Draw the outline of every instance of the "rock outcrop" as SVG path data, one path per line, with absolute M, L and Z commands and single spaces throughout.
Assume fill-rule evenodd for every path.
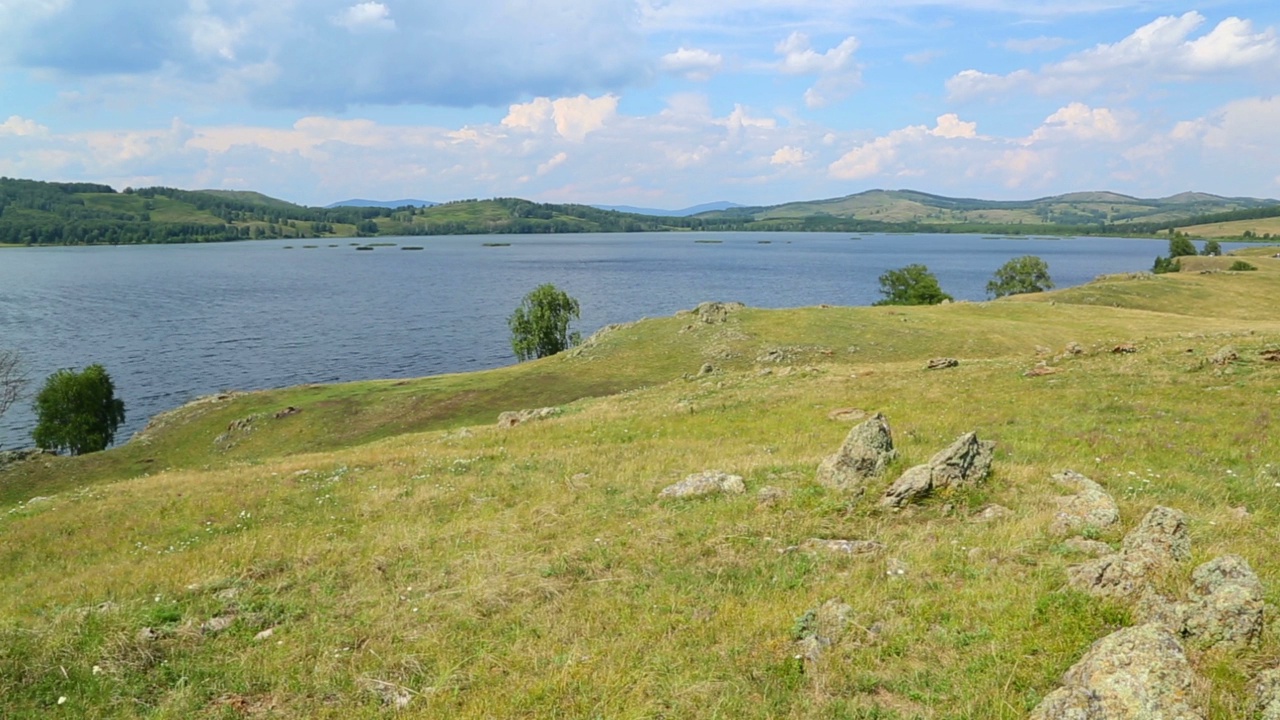
M 1245 559 L 1235 555 L 1226 555 L 1204 564 L 1195 570 L 1192 577 L 1193 583 L 1186 602 L 1173 602 L 1153 592 L 1146 593 L 1138 604 L 1138 615 L 1147 621 L 1160 623 L 1173 632 L 1201 649 L 1223 646 L 1237 648 L 1248 646 L 1260 638 L 1264 625 L 1264 601 L 1262 584 Z
M 816 478 L 819 483 L 837 489 L 863 492 L 866 481 L 881 475 L 885 469 L 896 457 L 891 430 L 883 414 L 878 413 L 865 421 L 853 427 L 836 453 L 824 459 L 818 468 Z
M 1095 643 L 1085 656 L 1065 673 L 1062 688 L 1050 693 L 1032 713 L 1029 720 L 1201 720 L 1204 716 L 1189 704 L 1194 677 L 1185 653 L 1175 636 L 1161 625 L 1152 623 L 1120 630 Z
M 1148 587 L 1151 574 L 1158 569 L 1188 558 L 1190 554 L 1189 536 L 1184 515 L 1179 511 L 1158 505 L 1150 511 L 1138 527 L 1125 536 L 1120 552 L 1068 569 L 1069 583 L 1074 587 L 1094 595 L 1131 599 L 1137 599 Z
M 985 479 L 990 473 L 995 445 L 993 441 L 980 441 L 973 431 L 961 436 L 947 448 L 933 456 L 928 463 L 910 468 L 887 490 L 880 502 L 882 506 L 898 508 L 910 503 L 938 490 L 975 484 Z
M 660 492 L 659 497 L 664 498 L 689 498 L 721 493 L 732 494 L 744 494 L 746 490 L 743 477 L 713 470 L 709 470 L 687 476 L 683 481 L 666 487 Z
M 542 408 L 517 411 L 507 411 L 500 414 L 498 420 L 498 428 L 511 428 L 524 423 L 553 417 L 561 413 L 561 409 L 557 407 L 546 407 Z
M 926 369 L 931 370 L 945 369 L 957 367 L 959 363 L 958 359 L 947 357 L 940 357 L 929 360 L 926 365 Z
M 1066 535 L 1086 528 L 1105 529 L 1115 525 L 1119 520 L 1119 510 L 1113 498 L 1097 483 L 1081 474 L 1071 470 L 1067 470 L 1053 476 L 1054 481 L 1071 486 L 1077 492 L 1073 495 L 1056 498 L 1059 508 L 1050 527 L 1051 532 L 1060 535 Z
M 1280 720 L 1280 667 L 1264 671 L 1256 677 L 1250 685 L 1250 690 L 1252 695 L 1254 716 L 1259 720 Z

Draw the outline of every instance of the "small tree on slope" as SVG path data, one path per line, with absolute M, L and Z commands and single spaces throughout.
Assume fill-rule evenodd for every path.
M 59 370 L 48 377 L 32 405 L 37 418 L 37 425 L 31 436 L 41 449 L 65 450 L 75 455 L 104 450 L 112 443 L 118 426 L 124 421 L 125 409 L 124 402 L 114 397 L 114 387 L 110 377 L 100 364 L 92 364 L 79 373 L 68 369 Z
M 514 353 L 519 361 L 523 361 L 553 355 L 578 344 L 580 337 L 578 333 L 569 331 L 569 322 L 580 317 L 580 307 L 578 301 L 552 284 L 543 284 L 525 296 L 508 320 L 512 335 L 511 342 Z

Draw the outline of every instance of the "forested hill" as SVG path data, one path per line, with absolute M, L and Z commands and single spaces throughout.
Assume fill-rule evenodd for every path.
M 1234 219 L 1280 217 L 1280 202 L 1189 193 L 1160 200 L 1141 200 L 1111 193 L 1080 193 L 1024 202 L 955 199 L 906 191 L 874 191 L 832 200 L 758 208 L 737 208 L 690 217 L 660 217 L 573 204 L 542 204 L 515 198 L 456 201 L 428 207 L 305 207 L 254 192 L 217 190 L 193 191 L 162 187 L 116 190 L 103 184 L 59 183 L 0 178 L 0 244 L 32 245 L 215 242 L 247 239 L 534 233 L 625 232 L 685 230 L 764 231 L 929 232 L 1086 235 L 1154 235 L 1176 228 Z

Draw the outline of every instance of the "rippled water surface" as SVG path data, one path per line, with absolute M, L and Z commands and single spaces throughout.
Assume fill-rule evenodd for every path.
M 361 252 L 344 242 L 305 250 L 296 240 L 203 245 L 0 249 L 0 345 L 24 352 L 35 389 L 52 370 L 100 362 L 107 368 L 128 411 L 118 439 L 126 439 L 154 414 L 211 392 L 376 378 L 405 377 L 489 368 L 512 362 L 506 318 L 524 294 L 540 283 L 553 282 L 580 300 L 584 316 L 576 326 L 585 335 L 605 324 L 670 314 L 706 300 L 735 300 L 762 307 L 869 304 L 879 298 L 877 278 L 886 270 L 923 262 L 937 275 L 944 290 L 959 299 L 980 300 L 993 271 L 1011 257 L 1032 253 L 1045 259 L 1058 286 L 1083 283 L 1102 273 L 1147 269 L 1167 247 L 1163 241 L 1100 238 L 1074 239 L 990 238 L 954 235 L 896 235 L 710 233 L 439 237 L 388 240 L 426 247 L 415 252 L 389 246 Z M 25 402 L 0 418 L 0 448 L 28 445 L 33 420 Z

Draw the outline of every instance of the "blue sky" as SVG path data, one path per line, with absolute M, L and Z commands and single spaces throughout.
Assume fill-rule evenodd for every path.
M 1014 199 L 1102 188 L 1147 197 L 1190 191 L 1280 198 L 1280 4 L 1261 1 L 1178 3 L 1161 0 L 899 0 L 893 3 L 852 0 L 150 0 L 0 0 L 0 175 L 50 180 L 89 180 L 124 186 L 251 189 L 307 205 L 352 198 L 437 200 L 513 196 L 542 201 L 621 204 L 675 208 L 721 199 L 757 205 L 839 196 L 874 188 L 910 188 L 947 195 Z

